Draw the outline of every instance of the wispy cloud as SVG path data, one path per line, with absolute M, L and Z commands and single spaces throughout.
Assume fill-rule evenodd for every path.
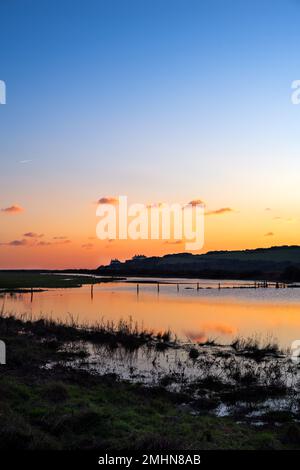
M 27 241 L 24 239 L 20 240 L 14 240 L 8 243 L 8 245 L 13 246 L 17 246 L 15 247 L 22 246 L 23 246 L 27 244 Z
M 21 239 L 19 240 L 13 240 L 9 242 L 4 243 L 0 243 L 1 246 L 7 246 L 18 247 L 27 245 L 27 240 L 25 239 Z
M 0 243 L 0 246 L 8 246 L 17 247 L 26 246 L 30 248 L 40 247 L 53 246 L 69 244 L 71 243 L 71 239 L 58 240 L 51 242 L 52 241 L 43 240 L 39 240 L 45 235 L 43 234 L 38 234 L 34 232 L 28 232 L 23 234 L 24 238 L 20 239 L 16 239 L 8 242 L 4 242 Z
M 85 249 L 89 249 L 93 248 L 94 245 L 91 243 L 86 243 L 85 245 L 84 243 L 81 247 Z
M 66 236 L 54 236 L 53 239 L 56 240 L 65 240 L 69 238 Z
M 188 204 L 189 205 L 193 206 L 193 207 L 197 205 L 205 205 L 204 201 L 203 201 L 200 199 L 193 199 L 195 200 L 191 200 Z
M 235 210 L 229 207 L 224 207 L 226 208 L 221 208 L 216 210 L 208 211 L 204 214 L 207 215 L 222 215 L 226 213 L 231 213 Z
M 34 238 L 40 238 L 44 237 L 44 234 L 40 234 L 33 232 L 27 232 L 23 234 L 24 237 L 36 239 Z
M 266 232 L 264 236 L 268 237 L 273 236 L 274 236 L 274 233 L 272 232 L 267 232 L 267 234 Z
M 58 240 L 53 242 L 49 241 L 43 241 L 45 240 L 40 241 L 34 245 L 32 246 L 38 246 L 42 247 L 47 246 L 53 246 L 69 244 L 71 243 L 71 240 L 67 239 L 65 240 Z
M 54 242 L 46 241 L 44 241 L 44 240 L 37 243 L 36 244 L 35 246 L 41 246 L 39 247 L 50 246 L 63 245 L 71 243 L 71 240 L 67 239 L 65 240 L 58 240 Z
M 62 240 L 58 240 L 55 242 L 53 243 L 57 245 L 62 244 L 67 244 L 71 243 L 71 240 L 69 239 L 62 239 L 64 240 L 60 239 Z
M 24 211 L 24 208 L 21 206 L 17 204 L 4 208 L 2 208 L 1 211 L 2 212 L 9 214 L 15 214 L 20 213 Z

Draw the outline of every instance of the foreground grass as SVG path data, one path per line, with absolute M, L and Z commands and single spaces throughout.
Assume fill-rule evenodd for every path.
M 215 417 L 208 414 L 193 415 L 182 406 L 188 398 L 181 394 L 173 394 L 162 388 L 149 388 L 120 381 L 114 376 L 95 376 L 87 372 L 69 369 L 62 365 L 49 369 L 40 367 L 52 361 L 68 360 L 71 355 L 82 355 L 82 351 L 65 352 L 61 347 L 64 337 L 59 337 L 65 330 L 51 329 L 51 323 L 42 323 L 43 329 L 33 322 L 2 316 L 0 320 L 0 338 L 7 343 L 7 366 L 0 366 L 0 449 L 74 449 L 125 450 L 220 449 L 281 449 L 300 448 L 300 429 L 298 425 L 290 422 L 289 415 L 279 428 L 274 425 L 272 420 L 261 428 L 255 428 L 246 424 L 237 424 L 232 419 Z
M 63 371 L 52 371 L 51 374 L 43 374 L 32 383 L 31 377 L 1 377 L 0 388 L 2 398 L 0 422 L 0 449 L 109 449 L 146 450 L 188 449 L 231 449 L 284 448 L 287 434 L 294 432 L 286 430 L 280 433 L 265 429 L 259 431 L 236 424 L 227 419 L 216 418 L 208 416 L 193 416 L 178 409 L 178 398 L 158 389 L 149 390 L 126 383 L 120 383 L 108 377 L 90 379 L 86 374 Z

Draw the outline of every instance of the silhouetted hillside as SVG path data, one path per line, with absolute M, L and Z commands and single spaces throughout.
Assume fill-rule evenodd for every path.
M 291 282 L 296 281 L 300 281 L 300 246 L 277 246 L 269 248 L 260 248 L 252 250 L 228 251 L 212 251 L 205 254 L 195 255 L 188 253 L 172 254 L 161 257 L 148 257 L 138 256 L 124 262 L 120 262 L 113 260 L 111 264 L 107 266 L 101 266 L 95 271 L 99 274 L 105 275 L 150 276 L 164 276 L 189 277 L 230 279 L 258 279 L 279 280 Z

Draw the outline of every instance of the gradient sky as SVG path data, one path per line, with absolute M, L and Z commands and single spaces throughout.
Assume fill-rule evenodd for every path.
M 115 257 L 126 258 L 139 251 L 148 255 L 184 251 L 184 245 L 159 242 L 102 242 L 96 239 L 95 201 L 104 196 L 128 195 L 130 201 L 147 203 L 160 201 L 185 203 L 199 198 L 206 202 L 207 212 L 226 207 L 233 211 L 206 216 L 204 252 L 213 249 L 235 249 L 282 244 L 299 244 L 300 107 L 291 104 L 291 82 L 300 78 L 299 29 L 300 1 L 294 0 L 100 0 L 0 0 L 0 77 L 7 85 L 7 104 L 0 107 L 0 268 L 94 267 Z

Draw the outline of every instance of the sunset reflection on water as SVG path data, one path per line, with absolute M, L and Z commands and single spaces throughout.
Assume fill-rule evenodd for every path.
M 7 313 L 22 314 L 26 313 L 36 316 L 50 316 L 61 319 L 67 319 L 70 315 L 80 323 L 89 322 L 93 323 L 102 320 L 115 320 L 131 318 L 140 325 L 152 329 L 157 332 L 168 329 L 181 338 L 202 341 L 213 338 L 228 344 L 236 335 L 247 336 L 259 335 L 262 339 L 269 336 L 277 339 L 282 346 L 290 346 L 291 342 L 300 338 L 300 289 L 294 289 L 201 289 L 197 290 L 194 284 L 180 284 L 179 292 L 176 285 L 160 285 L 159 293 L 156 284 L 139 284 L 138 292 L 135 283 L 120 282 L 95 285 L 92 294 L 89 285 L 78 289 L 56 289 L 34 293 L 31 299 L 30 293 L 1 296 L 0 302 Z M 216 281 L 211 285 L 216 286 Z

